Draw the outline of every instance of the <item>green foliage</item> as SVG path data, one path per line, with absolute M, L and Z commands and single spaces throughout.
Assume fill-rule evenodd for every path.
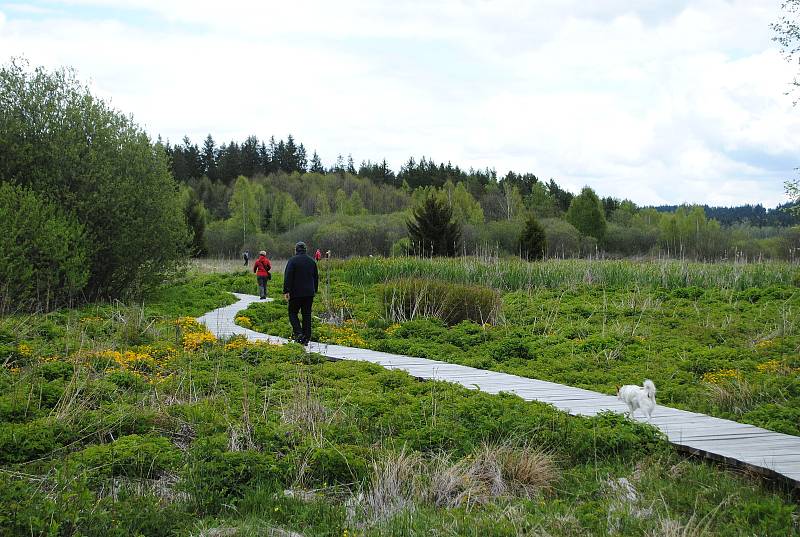
M 309 470 L 312 477 L 319 484 L 335 483 L 344 484 L 353 484 L 362 482 L 367 476 L 371 464 L 370 455 L 370 450 L 359 446 L 335 444 L 329 447 L 322 447 L 314 449 L 311 453 L 309 459 Z
M 547 239 L 544 229 L 533 214 L 531 213 L 526 220 L 525 227 L 519 239 L 520 247 L 520 254 L 523 259 L 534 260 L 539 260 L 543 258 L 547 250 Z
M 187 463 L 183 470 L 183 478 L 182 489 L 190 494 L 195 508 L 202 513 L 217 513 L 232 501 L 242 497 L 247 492 L 254 489 L 274 490 L 276 483 L 280 482 L 282 476 L 273 455 L 251 451 L 226 451 L 226 438 L 217 435 L 200 439 L 192 447 L 187 456 Z
M 192 256 L 197 257 L 207 255 L 208 251 L 205 234 L 205 230 L 208 217 L 208 212 L 196 192 L 190 188 L 185 188 L 181 190 L 184 198 L 184 214 L 191 233 L 190 252 Z
M 547 255 L 548 258 L 567 258 L 580 256 L 581 250 L 581 234 L 574 226 L 565 220 L 554 218 L 542 219 L 541 223 L 546 233 Z
M 46 198 L 28 189 L 0 182 L 0 250 L 3 254 L 0 258 L 0 284 L 4 297 L 0 308 L 29 309 L 48 309 L 66 302 L 84 290 L 90 274 L 86 266 L 88 259 L 88 247 L 84 227 Z
M 632 256 L 639 254 L 651 252 L 658 243 L 659 235 L 658 229 L 654 228 L 640 227 L 626 227 L 613 222 L 608 224 L 605 237 L 605 246 L 608 251 L 622 254 Z
M 227 227 L 232 230 L 238 231 L 243 238 L 248 233 L 253 234 L 260 232 L 261 209 L 259 200 L 257 196 L 258 191 L 260 188 L 263 198 L 263 189 L 258 185 L 252 185 L 248 179 L 243 176 L 239 176 L 234 183 L 231 197 L 229 201 L 229 209 L 231 217 L 226 223 Z
M 5 148 L 0 164 L 0 180 L 24 186 L 52 200 L 84 227 L 87 239 L 82 242 L 88 254 L 90 275 L 86 292 L 90 297 L 115 296 L 160 282 L 182 261 L 188 239 L 188 232 L 176 186 L 169 173 L 167 160 L 162 147 L 151 143 L 144 131 L 127 116 L 112 109 L 82 86 L 70 71 L 48 72 L 41 67 L 29 72 L 25 63 L 13 62 L 0 69 L 0 146 Z M 77 239 L 77 227 L 67 235 Z
M 331 362 L 308 354 L 298 345 L 212 345 L 194 353 L 181 350 L 172 330 L 175 316 L 195 315 L 226 303 L 223 290 L 252 290 L 255 284 L 249 273 L 194 276 L 174 289 L 164 289 L 143 307 L 144 317 L 169 330 L 155 330 L 147 347 L 129 346 L 114 327 L 114 306 L 99 305 L 26 318 L 22 326 L 0 318 L 0 343 L 18 348 L 23 330 L 27 346 L 19 370 L 0 369 L 0 534 L 167 535 L 224 532 L 266 534 L 290 530 L 310 535 L 385 534 L 516 534 L 522 529 L 567 535 L 620 533 L 657 535 L 704 520 L 712 534 L 790 535 L 797 532 L 797 506 L 781 486 L 765 486 L 758 478 L 678 455 L 654 428 L 608 412 L 592 418 L 575 417 L 510 394 L 493 395 L 443 382 L 420 382 L 403 372 L 356 361 Z M 370 346 L 463 362 L 482 361 L 487 367 L 596 385 L 657 373 L 660 400 L 691 406 L 704 394 L 696 378 L 735 362 L 757 394 L 797 394 L 791 370 L 758 370 L 755 366 L 784 355 L 789 366 L 797 343 L 791 328 L 771 344 L 743 345 L 795 306 L 794 288 L 783 285 L 730 292 L 699 284 L 634 290 L 584 284 L 571 289 L 553 283 L 587 269 L 583 264 L 546 276 L 555 288 L 524 288 L 504 295 L 505 324 L 485 327 L 469 320 L 450 326 L 434 319 L 418 319 L 395 326 L 380 320 L 376 288 L 390 269 L 434 270 L 455 279 L 482 278 L 499 267 L 459 266 L 455 261 L 397 260 L 397 267 L 382 267 L 396 260 L 330 262 L 332 282 L 327 300 L 351 312 L 352 320 L 337 328 L 362 335 Z M 552 488 L 529 498 L 512 489 L 466 508 L 442 509 L 424 493 L 414 497 L 414 511 L 392 509 L 371 520 L 352 517 L 381 485 L 392 500 L 391 477 L 375 471 L 372 464 L 403 451 L 422 463 L 411 467 L 414 483 L 435 482 L 434 460 L 468 461 L 487 444 L 541 449 L 557 464 Z M 162 377 L 142 374 L 146 390 L 110 382 L 122 368 L 84 362 L 82 348 L 132 350 L 172 356 L 160 362 Z M 285 302 L 258 303 L 245 313 L 259 329 L 279 333 L 285 326 Z M 787 422 L 797 420 L 793 400 L 766 406 L 759 401 L 741 420 Z M 609 485 L 624 477 L 638 493 L 630 510 L 621 510 Z M 344 282 L 345 271 L 379 282 L 356 286 Z M 630 265 L 613 263 L 596 271 L 613 282 L 612 272 Z M 314 311 L 324 312 L 326 298 L 319 297 Z M 737 275 L 752 282 L 752 272 Z
M 379 287 L 378 292 L 383 305 L 385 317 L 394 320 L 410 320 L 416 317 L 434 317 L 452 325 L 467 320 L 482 323 L 495 321 L 500 303 L 499 295 L 496 291 L 484 287 L 464 285 L 425 279 L 404 279 L 391 282 Z
M 598 242 L 602 242 L 605 236 L 606 228 L 605 212 L 599 199 L 595 192 L 590 187 L 584 187 L 579 195 L 573 199 L 566 214 L 566 220 L 570 223 L 583 235 L 594 237 Z
M 57 449 L 62 447 L 69 433 L 66 427 L 55 420 L 47 418 L 39 418 L 26 423 L 0 423 L 0 463 L 21 463 L 50 455 Z
M 414 250 L 424 256 L 454 256 L 458 250 L 461 238 L 461 231 L 459 225 L 453 221 L 453 210 L 433 195 L 428 195 L 421 206 L 417 207 L 412 214 L 412 219 L 407 224 L 408 230 Z
M 791 207 L 788 209 L 797 216 L 800 216 L 800 180 L 795 180 L 793 181 L 787 181 L 785 184 L 786 193 L 790 200 Z
M 721 229 L 719 223 L 714 220 L 707 220 L 703 208 L 699 206 L 681 206 L 674 213 L 662 215 L 659 222 L 661 243 L 668 253 L 677 256 L 691 255 L 695 257 L 707 256 L 713 258 L 722 254 L 725 243 L 724 238 L 726 234 Z
M 70 456 L 71 460 L 93 473 L 103 476 L 125 476 L 131 478 L 155 478 L 168 471 L 177 469 L 181 458 L 180 452 L 171 443 L 169 439 L 157 436 L 142 436 L 134 434 L 121 437 L 111 443 L 94 445 L 88 447 Z

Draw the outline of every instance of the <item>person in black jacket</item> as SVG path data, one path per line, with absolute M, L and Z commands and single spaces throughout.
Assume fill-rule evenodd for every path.
M 288 302 L 288 310 L 289 318 L 293 331 L 295 341 L 305 345 L 311 340 L 311 315 L 314 296 L 318 290 L 318 271 L 316 262 L 306 254 L 306 244 L 299 241 L 295 246 L 296 255 L 288 260 L 284 273 L 283 293 Z M 302 327 L 298 316 L 298 312 L 302 312 Z

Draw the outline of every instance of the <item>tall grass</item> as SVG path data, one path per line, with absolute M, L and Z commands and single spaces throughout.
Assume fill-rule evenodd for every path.
M 429 278 L 464 284 L 477 284 L 505 291 L 537 287 L 558 288 L 588 285 L 600 285 L 614 287 L 659 287 L 668 289 L 693 286 L 731 290 L 741 290 L 753 287 L 796 284 L 797 274 L 800 270 L 796 264 L 781 262 L 743 263 L 702 263 L 673 260 L 661 261 L 599 260 L 549 260 L 541 262 L 530 262 L 514 259 L 464 257 L 453 259 L 426 259 L 403 257 L 382 259 L 360 258 L 331 263 L 331 270 L 343 269 L 343 278 L 354 284 L 372 284 L 400 278 Z

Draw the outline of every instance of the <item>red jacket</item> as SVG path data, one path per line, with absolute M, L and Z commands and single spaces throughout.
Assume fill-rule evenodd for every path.
M 271 264 L 268 258 L 262 255 L 255 261 L 253 269 L 257 276 L 269 276 L 269 272 L 271 269 Z
M 314 255 L 314 259 L 317 261 L 320 261 L 322 256 L 320 251 L 321 250 L 317 249 Z

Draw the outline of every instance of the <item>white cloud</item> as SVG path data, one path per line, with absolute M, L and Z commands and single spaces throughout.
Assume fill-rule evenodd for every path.
M 151 132 L 177 141 L 186 133 L 198 143 L 209 131 L 219 143 L 253 134 L 282 137 L 291 132 L 310 149 L 317 149 L 325 162 L 332 163 L 338 153 L 352 153 L 356 160 L 387 158 L 396 168 L 410 156 L 425 155 L 470 167 L 534 172 L 575 189 L 589 183 L 603 195 L 629 197 L 640 203 L 691 202 L 724 203 L 762 202 L 773 206 L 783 200 L 782 179 L 792 175 L 792 157 L 800 148 L 800 116 L 783 94 L 794 71 L 774 50 L 768 25 L 780 15 L 772 0 L 685 0 L 673 2 L 586 1 L 459 0 L 400 2 L 230 2 L 135 0 L 65 0 L 53 13 L 19 5 L 0 16 L 0 61 L 22 53 L 35 64 L 72 65 L 118 108 L 131 113 Z

